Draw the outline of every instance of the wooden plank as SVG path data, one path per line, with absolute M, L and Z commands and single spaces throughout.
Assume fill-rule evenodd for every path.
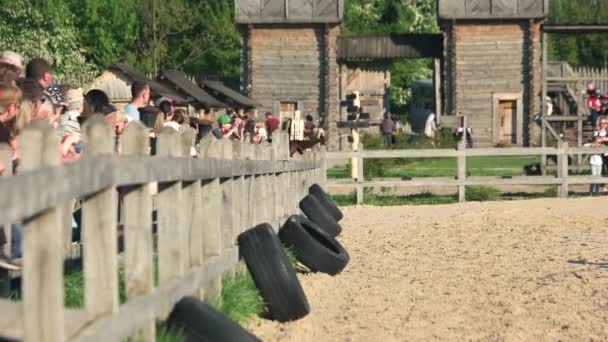
M 182 245 L 184 248 L 183 253 L 187 254 L 182 257 L 184 264 L 184 269 L 190 268 L 193 257 L 200 259 L 194 263 L 200 265 L 202 254 L 202 237 L 196 229 L 193 223 L 194 218 L 197 214 L 197 207 L 194 207 L 194 203 L 196 188 L 200 188 L 200 181 L 194 182 L 182 182 L 182 207 L 176 210 L 182 210 L 183 221 L 182 222 L 183 226 L 181 236 L 183 240 Z M 196 132 L 191 127 L 179 133 L 179 141 L 182 155 L 187 158 L 192 158 L 191 153 L 191 149 L 194 145 Z
M 202 267 L 189 270 L 181 279 L 172 279 L 161 285 L 149 295 L 136 298 L 122 305 L 119 313 L 114 315 L 107 315 L 98 319 L 94 322 L 85 326 L 82 330 L 75 334 L 70 341 L 75 342 L 121 341 L 146 324 L 151 320 L 168 315 L 176 303 L 180 301 L 183 297 L 191 295 L 196 289 L 204 287 L 222 274 L 235 266 L 233 262 L 238 256 L 238 250 L 234 247 L 221 255 L 208 259 Z
M 562 179 L 562 182 L 560 187 L 559 196 L 563 198 L 567 198 L 569 190 L 568 181 L 567 179 L 569 175 L 568 163 L 568 159 L 566 154 L 559 154 L 558 157 L 558 177 Z M 564 150 L 568 150 L 568 143 L 568 141 L 560 142 L 560 147 Z
M 410 180 L 379 180 L 367 181 L 360 183 L 365 187 L 435 187 L 448 187 L 488 185 L 495 186 L 518 185 L 558 185 L 562 183 L 562 179 L 551 176 L 537 176 L 525 177 L 520 177 L 503 178 L 499 177 L 469 177 L 464 181 L 460 181 L 454 177 L 442 177 L 414 178 Z M 593 179 L 584 178 L 570 177 L 568 181 L 569 184 L 586 184 L 597 183 L 597 178 Z M 327 183 L 331 186 L 335 185 L 356 187 L 359 183 L 352 181 L 338 181 L 332 180 Z
M 157 196 L 158 253 L 159 283 L 164 284 L 171 280 L 183 276 L 185 272 L 185 263 L 183 259 L 186 257 L 186 246 L 183 245 L 185 240 L 183 237 L 184 231 L 182 188 L 182 182 L 159 183 L 159 192 Z M 164 128 L 158 138 L 157 145 L 157 154 L 160 156 L 167 156 L 178 157 L 183 155 L 178 133 L 174 130 L 170 128 Z
M 307 169 L 316 167 L 315 162 L 306 161 L 292 162 L 235 161 L 231 162 L 216 160 L 197 160 L 192 158 L 156 157 L 119 157 L 101 156 L 97 157 L 83 157 L 81 161 L 65 164 L 60 167 L 47 168 L 35 171 L 22 172 L 8 181 L 0 179 L 0 193 L 11 193 L 12 197 L 0 196 L 0 217 L 7 221 L 17 221 L 25 217 L 34 215 L 54 206 L 58 203 L 78 197 L 89 195 L 113 185 L 122 186 L 142 184 L 157 181 L 161 183 L 179 180 L 190 181 L 219 177 L 284 172 Z M 35 189 L 31 191 L 24 191 L 24 189 Z M 98 170 L 105 170 L 101 174 Z
M 359 144 L 357 151 L 360 156 L 356 159 L 357 167 L 357 175 L 356 179 L 357 183 L 361 183 L 365 181 L 364 178 L 364 157 L 365 153 L 363 144 Z M 357 193 L 357 204 L 361 206 L 364 202 L 364 187 L 359 184 L 356 189 Z
M 219 256 L 222 252 L 222 240 L 220 214 L 222 211 L 222 191 L 220 187 L 220 180 L 218 178 L 202 182 L 202 205 L 200 209 L 201 213 L 205 219 L 205 225 L 202 226 L 203 232 L 203 243 L 204 261 L 206 262 L 212 258 Z M 208 135 L 201 142 L 201 157 L 207 159 L 219 159 L 222 155 L 222 147 L 219 141 L 212 136 Z M 221 288 L 222 283 L 221 274 L 213 278 L 205 289 L 205 296 L 208 298 L 221 298 Z
M 124 261 L 125 289 L 127 300 L 150 294 L 153 290 L 154 284 L 153 242 L 152 229 L 152 199 L 147 184 L 122 188 L 124 207 L 123 219 L 124 231 Z M 133 122 L 126 127 L 122 139 L 122 150 L 124 155 L 147 156 L 149 152 L 149 129 L 139 122 Z M 132 336 L 133 340 L 142 339 L 146 341 L 152 341 L 156 335 L 155 320 L 150 320 L 136 333 Z
M 466 145 L 467 141 L 466 138 L 467 124 L 466 117 L 463 117 L 461 126 L 465 133 L 462 137 L 457 146 L 458 151 L 463 152 L 457 159 L 457 179 L 461 182 L 466 181 L 466 155 L 464 154 L 466 151 Z M 459 202 L 462 203 L 466 202 L 466 187 L 463 185 L 459 185 L 458 192 Z
M 8 177 L 12 176 L 12 150 L 10 146 L 5 143 L 0 143 L 0 165 L 4 166 L 5 170 L 0 176 L 1 177 Z M 11 223 L 7 221 L 8 222 L 2 223 L 4 232 L 6 239 L 6 243 L 4 246 L 4 254 L 10 257 L 11 255 L 11 247 L 12 243 L 11 232 Z M 0 269 L 0 275 L 2 272 Z M 8 271 L 6 274 L 8 275 Z
M 119 302 L 118 297 L 117 224 L 117 195 L 115 187 L 111 186 L 91 196 L 85 197 L 82 206 L 82 242 L 86 247 L 83 254 L 84 294 L 84 301 L 85 309 L 94 317 L 108 313 L 114 313 L 118 311 Z M 99 116 L 93 116 L 83 127 L 84 144 L 83 149 L 84 153 L 91 155 L 112 155 L 114 151 L 114 144 L 112 140 L 112 130 L 107 120 Z
M 62 230 L 60 218 L 60 213 L 58 209 L 49 209 L 25 220 L 23 224 L 22 239 L 23 257 L 22 262 L 22 277 L 23 319 L 24 342 L 58 342 L 66 340 L 65 327 L 65 317 L 63 285 L 63 264 L 62 235 L 56 233 Z M 45 122 L 37 120 L 24 129 L 19 138 L 22 151 L 20 170 L 24 173 L 38 168 L 58 166 L 60 163 L 57 151 L 58 143 L 54 129 Z M 23 191 L 28 188 L 22 188 L 18 191 Z M 23 205 L 20 201 L 15 203 Z
M 3 312 L 0 316 L 0 338 L 4 338 L 12 340 L 23 340 L 24 338 L 23 326 L 24 312 L 22 302 L 17 302 L 12 300 L 0 298 L 0 312 Z M 91 319 L 84 309 L 65 309 L 65 331 L 67 337 L 71 336 L 85 326 Z
M 230 178 L 224 178 L 220 179 L 220 185 L 222 193 L 222 208 L 220 217 L 220 223 L 222 235 L 221 242 L 222 240 L 222 249 L 228 249 L 234 245 L 234 214 L 232 211 L 234 210 L 233 201 L 233 180 L 231 176 Z M 232 142 L 225 139 L 220 141 L 222 155 L 222 159 L 227 160 L 232 160 Z

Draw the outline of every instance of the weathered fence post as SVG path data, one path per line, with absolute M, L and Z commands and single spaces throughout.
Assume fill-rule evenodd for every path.
M 559 187 L 559 197 L 563 198 L 567 198 L 569 190 L 568 179 L 569 171 L 568 156 L 567 152 L 569 147 L 567 141 L 559 141 L 558 152 L 558 177 L 561 181 L 561 185 Z
M 0 177 L 10 177 L 12 174 L 12 152 L 10 147 L 8 144 L 2 143 L 0 146 L 0 164 L 5 167 L 5 171 Z M 10 271 L 0 267 L 0 298 L 9 298 L 11 290 L 10 284 L 11 282 Z M 11 223 L 6 222 L 1 224 L 3 225 L 3 229 L 6 240 L 4 252 L 7 256 L 11 257 L 12 235 Z
M 147 184 L 142 184 L 122 188 L 124 206 L 123 220 L 124 228 L 124 263 L 125 285 L 127 299 L 133 298 L 151 293 L 154 287 L 153 239 L 152 222 L 152 198 Z M 122 154 L 126 156 L 135 156 L 140 157 L 149 155 L 149 129 L 139 122 L 133 122 L 128 125 L 123 134 L 122 143 Z M 155 341 L 155 321 L 150 321 L 138 332 L 132 336 L 133 340 Z
M 85 198 L 82 205 L 82 242 L 84 247 L 83 254 L 84 284 L 84 297 L 85 307 L 88 313 L 94 316 L 117 312 L 119 304 L 118 299 L 117 222 L 117 194 L 114 186 L 106 189 Z M 83 126 L 84 140 L 83 152 L 87 155 L 93 156 L 114 154 L 114 147 L 111 128 L 108 122 L 102 116 L 94 116 Z
M 222 191 L 220 185 L 220 178 L 208 180 L 202 180 L 202 201 L 200 211 L 205 220 L 206 224 L 201 228 L 203 231 L 203 245 L 204 259 L 206 259 L 220 255 L 222 248 L 222 237 L 220 217 L 222 206 Z M 205 159 L 221 159 L 221 143 L 212 136 L 208 135 L 200 142 L 201 157 Z M 212 298 L 220 299 L 222 282 L 221 277 L 217 277 L 205 289 L 205 297 Z
M 238 214 L 234 213 L 235 209 L 234 203 L 237 201 L 234 195 L 234 185 L 235 183 L 232 176 L 229 177 L 223 178 L 220 181 L 222 192 L 222 211 L 220 214 L 221 218 L 220 220 L 221 224 L 220 225 L 222 233 L 222 250 L 227 250 L 234 246 L 236 229 L 234 224 L 239 222 Z M 229 140 L 224 139 L 220 141 L 222 148 L 222 159 L 229 161 L 233 159 L 233 142 Z
M 23 250 L 22 269 L 23 327 L 25 342 L 59 342 L 66 340 L 63 283 L 63 263 L 62 234 L 57 234 L 62 230 L 60 216 L 60 211 L 56 208 L 52 208 L 30 218 L 24 220 L 22 236 L 22 246 Z M 22 150 L 20 172 L 26 172 L 45 167 L 55 167 L 60 165 L 58 150 L 58 143 L 54 129 L 47 122 L 37 121 L 24 129 L 19 139 Z M 40 189 L 24 189 L 24 191 L 38 192 Z
M 458 194 L 459 202 L 462 203 L 466 202 L 466 186 L 464 183 L 466 179 L 466 155 L 467 133 L 467 128 L 466 117 L 462 117 L 462 122 L 463 134 L 462 138 L 458 142 L 457 148 L 459 152 L 457 159 L 457 178 L 459 182 L 458 190 Z
M 185 264 L 184 259 L 186 257 L 183 234 L 185 234 L 183 209 L 182 182 L 180 181 L 159 183 L 159 193 L 157 197 L 157 221 L 158 231 L 157 235 L 159 279 L 159 283 L 162 284 L 174 278 L 182 276 L 186 270 L 184 268 Z M 157 143 L 157 155 L 164 157 L 181 157 L 183 153 L 178 133 L 173 128 L 164 128 L 158 138 Z M 170 164 L 166 167 L 172 168 Z
M 201 202 L 202 198 L 201 190 L 202 184 L 200 180 L 189 182 L 183 182 L 183 195 L 185 222 L 184 246 L 188 246 L 189 254 L 183 259 L 186 263 L 185 270 L 195 267 L 201 266 L 203 262 L 203 223 L 205 219 L 200 210 L 202 206 Z M 195 140 L 195 131 L 190 128 L 180 133 L 182 152 L 183 156 L 190 156 L 190 152 Z M 200 288 L 194 295 L 200 298 L 203 296 L 203 292 Z
M 356 181 L 357 183 L 356 187 L 357 197 L 357 204 L 360 205 L 364 203 L 364 188 L 362 183 L 364 182 L 364 148 L 363 144 L 359 144 L 357 152 L 358 155 L 357 160 L 357 177 Z
M 253 189 L 253 193 L 251 199 L 254 205 L 253 215 L 255 224 L 263 223 L 267 216 L 266 213 L 267 213 L 266 192 L 267 188 L 265 185 L 264 175 L 260 174 L 255 176 Z M 262 145 L 255 145 L 255 160 L 266 160 L 265 150 Z
M 240 176 L 234 178 L 234 197 L 235 201 L 234 203 L 235 211 L 238 211 L 237 219 L 235 222 L 234 240 L 236 240 L 239 234 L 244 230 L 247 225 L 248 214 L 246 209 L 248 205 L 245 186 L 245 176 Z M 243 143 L 236 141 L 233 144 L 233 159 L 241 161 L 246 161 L 246 153 L 247 143 Z
M 243 229 L 244 230 L 254 227 L 256 223 L 255 220 L 254 213 L 255 207 L 254 203 L 255 199 L 254 194 L 254 183 L 255 176 L 249 175 L 244 178 L 244 195 L 243 195 L 245 203 L 243 210 L 245 210 L 244 214 L 245 222 Z M 244 154 L 246 160 L 250 161 L 255 160 L 255 145 L 250 143 L 243 144 L 244 150 L 243 154 Z

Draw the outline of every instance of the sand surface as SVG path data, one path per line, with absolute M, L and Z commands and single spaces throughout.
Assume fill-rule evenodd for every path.
M 299 321 L 283 324 L 257 319 L 246 326 L 265 341 L 475 341 L 608 341 L 608 200 L 602 199 L 560 200 L 556 199 L 491 203 L 469 203 L 464 205 L 395 207 L 350 207 L 344 209 L 343 232 L 339 239 L 350 253 L 351 261 L 343 273 L 335 277 L 318 274 L 299 275 L 311 306 L 311 314 Z

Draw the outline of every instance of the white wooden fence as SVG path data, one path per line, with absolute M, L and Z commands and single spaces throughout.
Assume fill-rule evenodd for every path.
M 334 180 L 328 181 L 328 185 L 349 185 L 356 188 L 357 198 L 357 203 L 361 205 L 364 201 L 363 195 L 365 187 L 381 186 L 386 187 L 458 187 L 459 202 L 466 202 L 466 186 L 473 186 L 484 185 L 488 186 L 513 185 L 554 185 L 559 187 L 558 196 L 563 197 L 568 197 L 569 185 L 594 184 L 603 182 L 602 177 L 592 176 L 577 176 L 569 174 L 568 155 L 583 155 L 608 153 L 608 148 L 585 148 L 569 147 L 567 142 L 561 142 L 557 148 L 550 147 L 532 148 L 484 148 L 466 149 L 462 141 L 456 149 L 387 150 L 364 150 L 362 144 L 357 152 L 329 152 L 326 156 L 327 160 L 354 158 L 357 172 L 357 176 L 350 180 Z M 388 181 L 364 180 L 364 159 L 383 159 L 386 158 L 457 158 L 457 177 L 424 177 L 405 180 Z M 490 177 L 486 176 L 472 177 L 466 175 L 467 157 L 494 156 L 545 156 L 547 155 L 556 155 L 558 162 L 556 175 L 539 176 Z
M 299 160 L 289 159 L 288 136 L 281 132 L 274 133 L 274 144 L 253 145 L 209 138 L 200 143 L 201 159 L 190 158 L 189 153 L 194 137 L 194 132 L 177 133 L 167 129 L 158 137 L 157 156 L 149 156 L 148 130 L 138 123 L 128 124 L 122 139 L 122 155 L 114 154 L 111 129 L 104 119 L 93 117 L 83 128 L 83 156 L 79 161 L 61 165 L 58 156 L 58 145 L 54 130 L 45 123 L 35 123 L 21 133 L 22 157 L 18 174 L 0 181 L 0 222 L 23 222 L 22 302 L 0 299 L 0 336 L 30 342 L 93 341 L 121 341 L 129 337 L 139 337 L 146 341 L 155 341 L 155 320 L 166 318 L 180 298 L 190 295 L 219 295 L 222 274 L 234 268 L 238 261 L 236 238 L 241 232 L 259 223 L 270 222 L 276 229 L 291 214 L 299 212 L 298 203 L 312 183 L 323 183 L 323 161 L 320 154 L 308 154 Z M 82 229 L 84 292 L 84 308 L 67 310 L 64 306 L 63 271 L 65 248 L 72 234 L 63 233 L 71 226 L 68 214 L 74 199 L 82 199 Z M 119 194 L 122 198 L 121 215 L 124 252 L 119 258 L 117 244 L 119 230 L 117 218 Z M 124 270 L 127 301 L 119 305 L 118 269 Z M 153 244 L 152 218 L 153 201 L 157 209 L 157 250 Z M 158 259 L 159 285 L 154 285 L 154 257 Z M 149 184 L 158 182 L 158 194 L 154 201 Z

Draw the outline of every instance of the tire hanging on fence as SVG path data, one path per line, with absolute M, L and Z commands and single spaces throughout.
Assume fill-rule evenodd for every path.
M 320 185 L 314 183 L 309 189 L 309 194 L 315 197 L 326 209 L 337 222 L 343 219 L 343 214 L 329 194 L 328 194 L 322 189 Z
M 299 206 L 302 211 L 308 218 L 319 226 L 327 233 L 333 237 L 337 236 L 341 233 L 342 229 L 341 227 L 317 198 L 311 195 L 308 195 L 300 201 Z
M 186 342 L 217 342 L 221 341 L 230 342 L 258 342 L 262 341 L 239 325 L 226 317 L 209 305 L 193 297 L 186 297 L 177 303 L 169 317 L 168 322 L 169 328 L 180 331 Z
M 281 322 L 292 321 L 306 316 L 310 311 L 310 307 L 304 292 L 282 244 L 271 226 L 266 223 L 257 226 L 241 234 L 238 238 L 239 250 L 262 297 L 267 306 L 271 319 Z
M 342 245 L 313 222 L 301 215 L 294 215 L 288 219 L 279 232 L 279 238 L 285 245 L 294 249 L 298 260 L 312 271 L 326 273 L 333 276 L 341 272 L 349 262 L 349 255 Z

